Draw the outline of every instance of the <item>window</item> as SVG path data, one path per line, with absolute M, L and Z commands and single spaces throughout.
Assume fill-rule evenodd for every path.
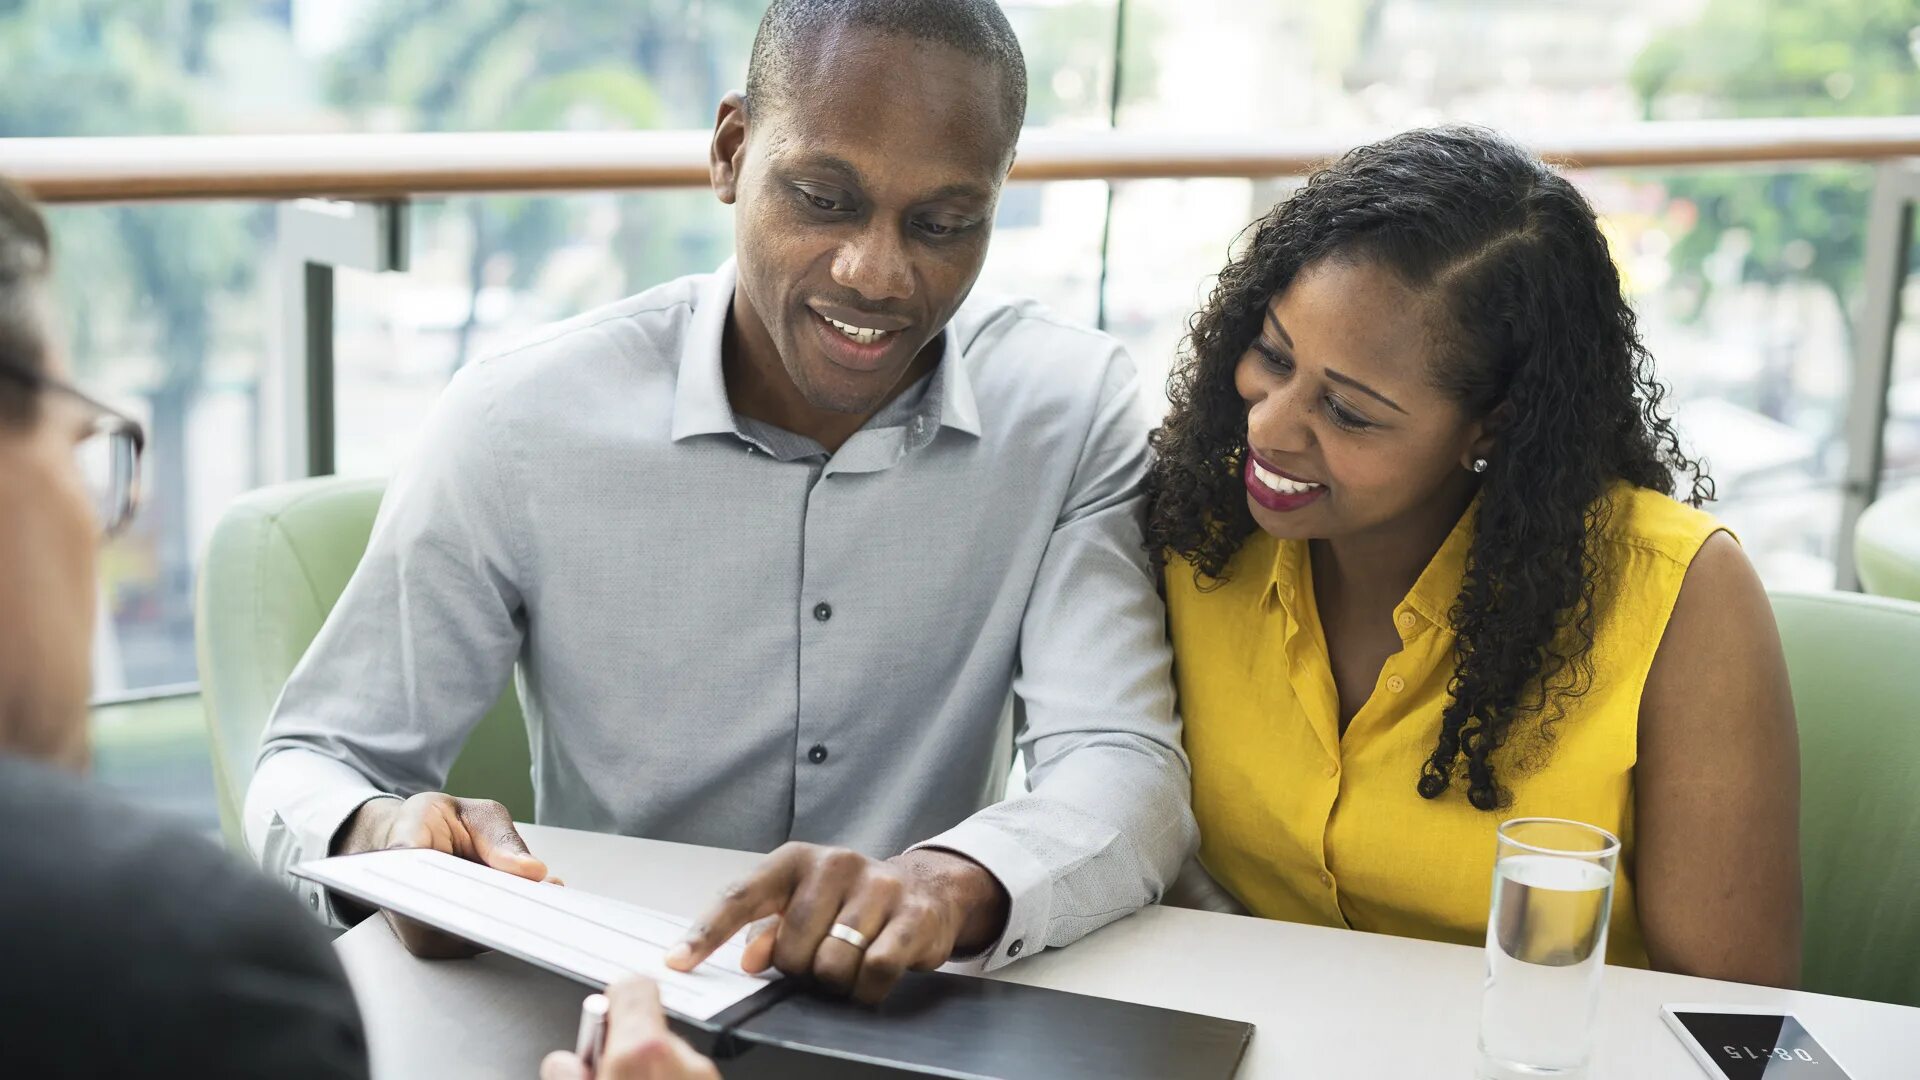
M 194 569 L 215 523 L 231 499 L 258 484 L 262 431 L 258 387 L 278 325 L 262 274 L 271 266 L 272 214 L 262 205 L 224 203 L 56 208 L 48 212 L 55 243 L 56 288 L 68 318 L 67 345 L 76 379 L 143 421 L 149 430 L 144 509 L 102 555 L 102 594 L 109 618 L 102 620 L 95 666 L 96 690 L 104 696 L 192 682 L 196 679 L 192 632 Z
M 706 128 L 720 94 L 741 84 L 761 0 L 663 0 L 611 5 L 582 0 L 539 6 L 496 0 L 421 5 L 390 0 L 242 0 L 196 7 L 189 18 L 167 6 L 116 0 L 74 4 L 40 0 L 0 12 L 0 52 L 15 90 L 0 107 L 0 136 L 436 130 Z M 153 430 L 147 508 L 136 529 L 106 552 L 96 688 L 103 697 L 193 682 L 193 613 L 194 564 L 224 506 L 263 479 L 285 433 L 260 392 L 284 331 L 281 291 L 296 283 L 276 280 L 274 212 L 261 203 L 57 208 L 51 212 L 76 375 L 141 416 Z M 396 276 L 338 272 L 336 307 L 337 460 L 341 473 L 381 475 L 401 459 L 432 400 L 456 368 L 551 321 L 681 274 L 714 268 L 731 251 L 730 217 L 705 191 L 423 200 L 411 207 L 412 269 Z M 1089 182 L 1010 188 L 983 290 L 1032 294 L 1090 322 L 1098 308 L 1099 240 L 1106 186 Z M 1110 83 L 1114 4 L 1016 0 L 1006 6 L 1031 55 L 1033 119 L 1066 126 L 1103 124 Z

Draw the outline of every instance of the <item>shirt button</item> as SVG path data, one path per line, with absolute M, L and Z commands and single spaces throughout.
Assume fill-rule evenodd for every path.
M 1388 678 L 1386 682 L 1387 689 L 1393 693 L 1398 694 L 1404 691 L 1406 686 L 1404 679 L 1396 674 Z
M 1416 623 L 1416 616 L 1411 612 L 1403 612 L 1398 615 L 1397 620 L 1399 626 L 1404 630 L 1412 630 Z
M 1019 957 L 1024 948 L 1024 941 L 1017 939 L 1008 946 L 1007 954 L 1010 959 Z
M 833 610 L 830 604 L 822 602 L 817 604 L 813 610 L 813 614 L 816 620 L 823 623 L 830 620 L 833 614 Z
M 807 756 L 809 761 L 815 764 L 820 764 L 825 762 L 829 756 L 829 751 L 824 745 L 816 744 L 808 752 Z
M 309 903 L 311 908 L 317 911 L 320 903 L 320 898 L 318 890 L 309 893 Z

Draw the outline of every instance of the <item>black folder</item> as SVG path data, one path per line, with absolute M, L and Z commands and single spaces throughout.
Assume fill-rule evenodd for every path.
M 716 1018 L 718 1030 L 687 1033 L 721 1062 L 729 1078 L 927 1076 L 986 1080 L 1043 1077 L 1053 1080 L 1164 1080 L 1171 1077 L 1220 1080 L 1233 1078 L 1253 1034 L 1252 1024 L 1019 984 L 944 973 L 909 973 L 880 1006 L 869 1007 L 808 992 L 789 979 Z

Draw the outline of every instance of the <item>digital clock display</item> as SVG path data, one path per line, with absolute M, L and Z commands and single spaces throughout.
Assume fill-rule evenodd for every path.
M 1672 1015 L 1679 1020 L 1728 1080 L 1851 1080 L 1795 1018 L 1781 1015 L 1677 1012 Z

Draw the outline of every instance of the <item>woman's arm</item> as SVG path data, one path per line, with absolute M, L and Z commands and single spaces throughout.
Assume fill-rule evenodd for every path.
M 1724 532 L 1709 538 L 1690 567 L 1651 670 L 1642 703 L 1636 781 L 1637 905 L 1652 966 L 1660 970 L 1757 984 L 1793 986 L 1800 972 L 1801 922 L 1798 742 L 1788 678 L 1770 603 L 1742 549 Z

